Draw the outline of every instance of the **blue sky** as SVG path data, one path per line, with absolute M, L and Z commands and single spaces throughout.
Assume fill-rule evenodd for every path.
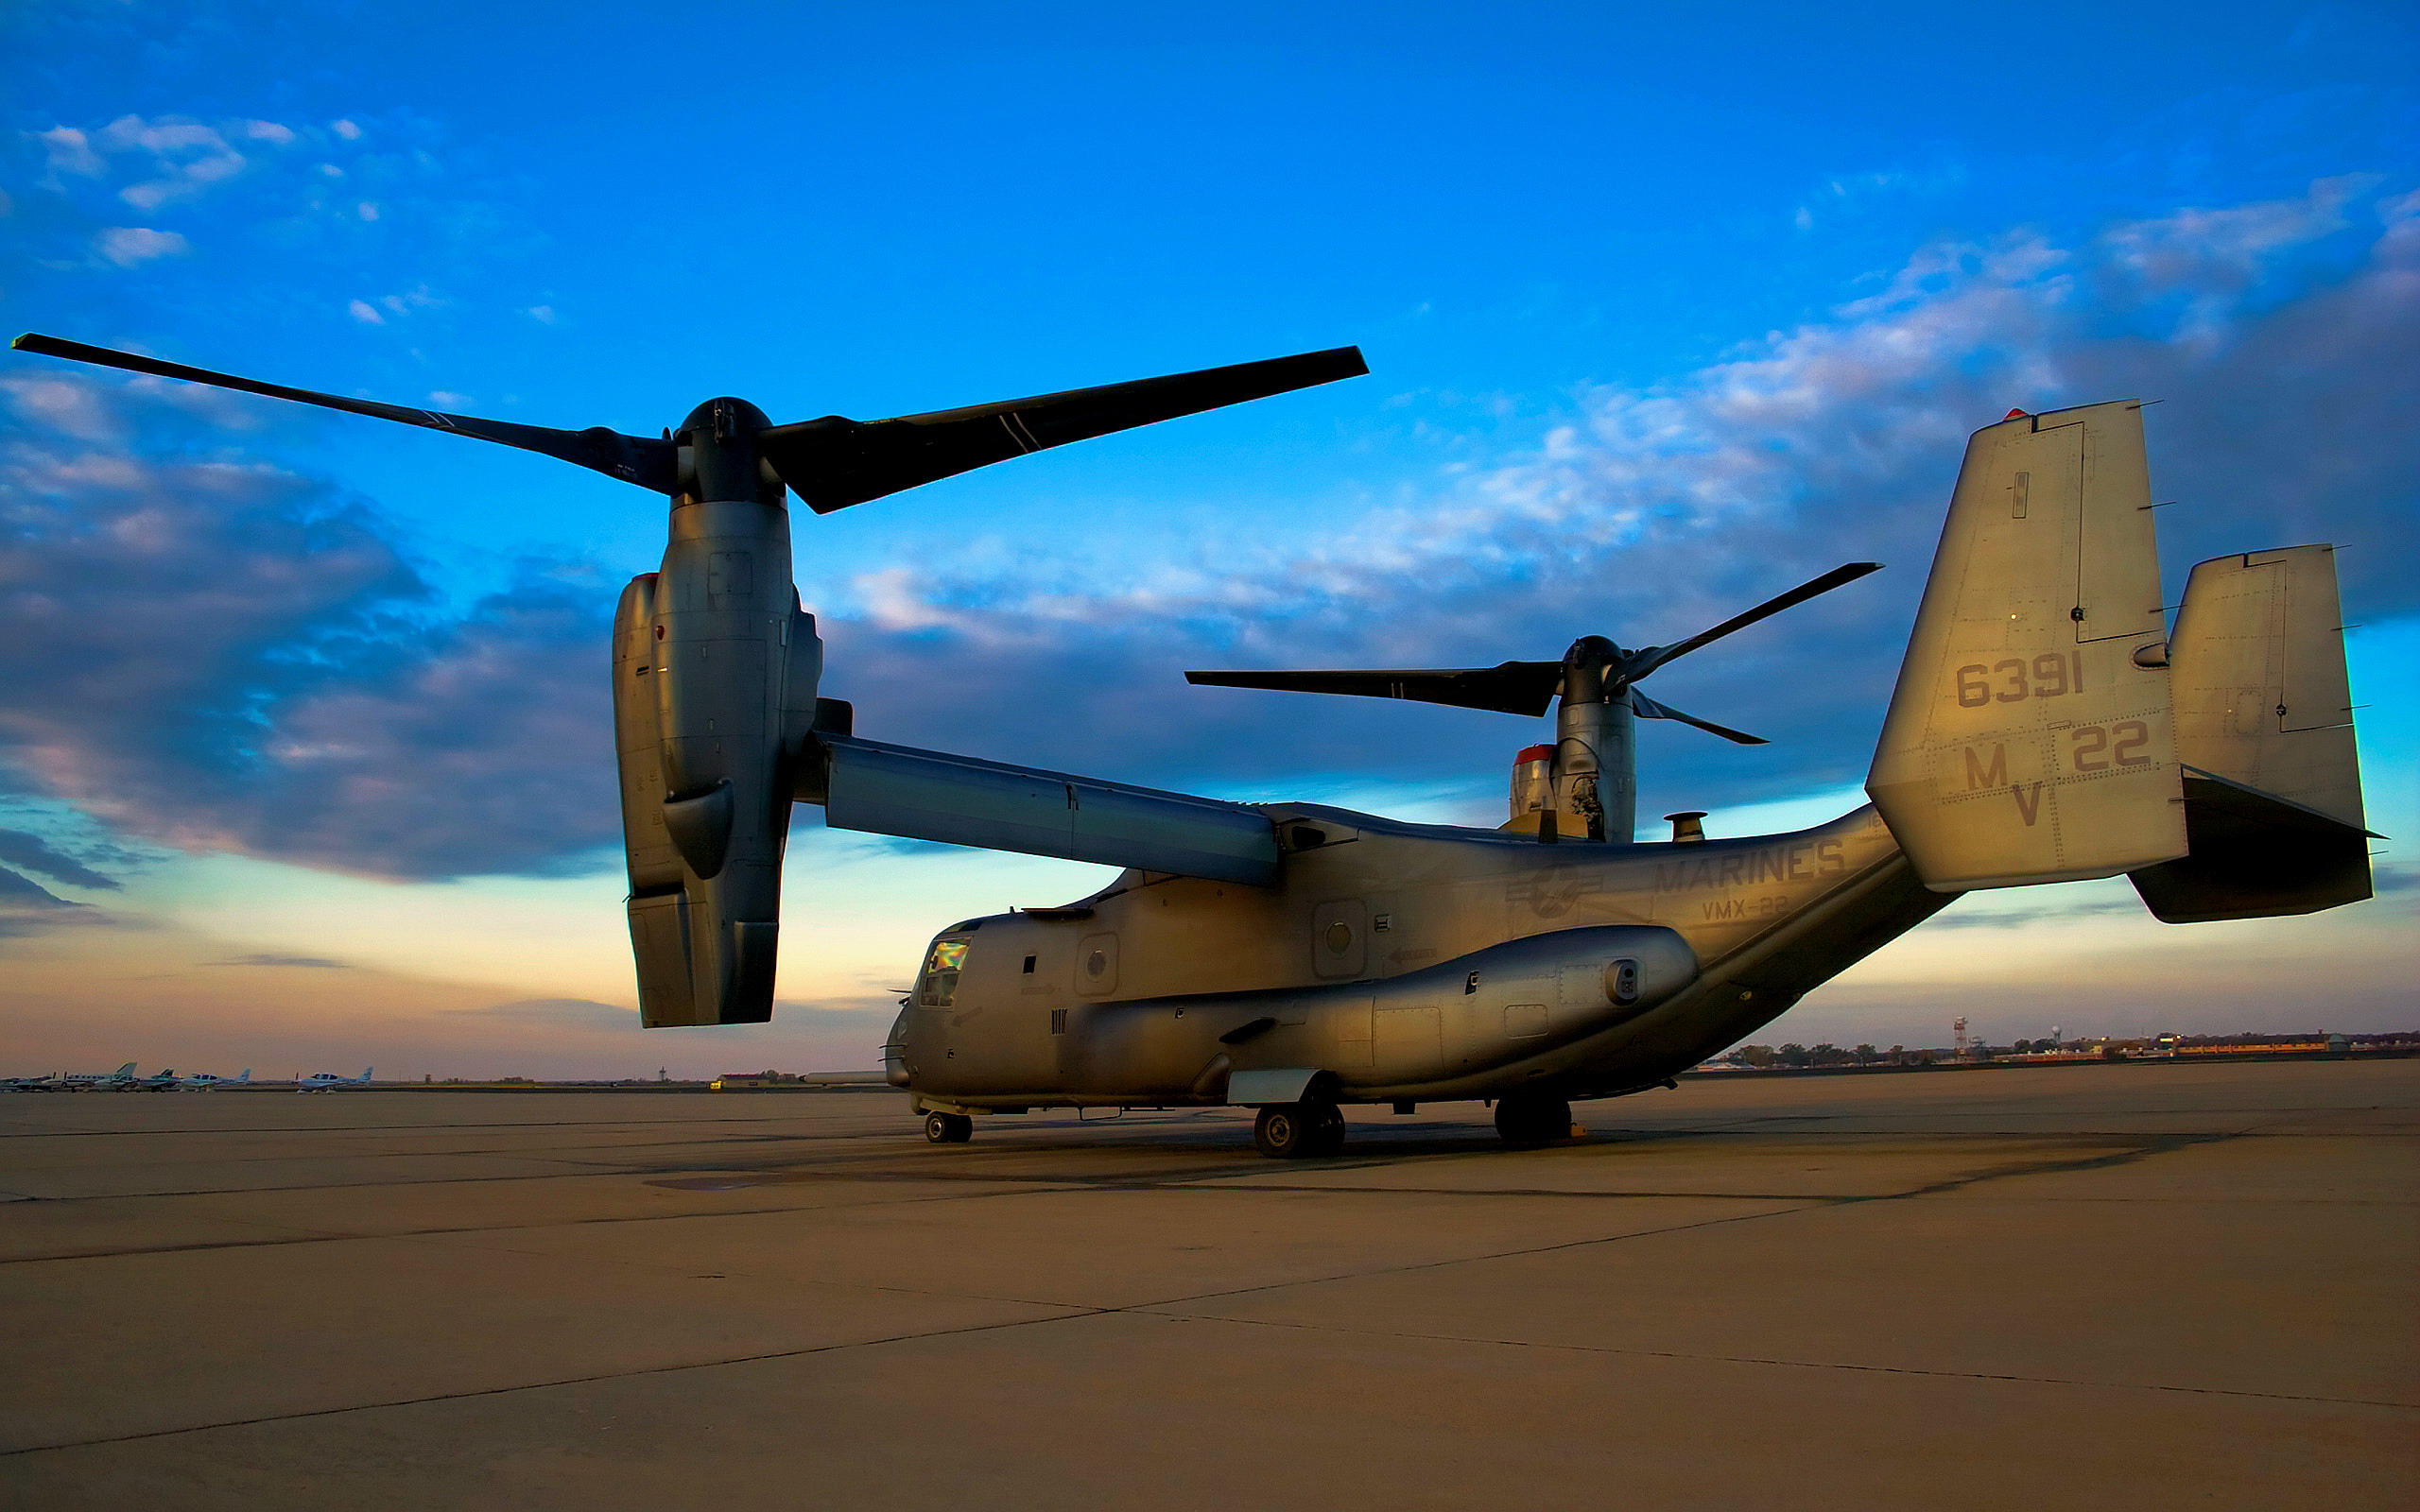
M 1861 775 L 1964 433 L 2009 408 L 2145 396 L 2169 577 L 2221 551 L 2340 541 L 2377 828 L 2416 825 L 2414 475 L 2420 475 L 2420 24 L 2406 6 L 1656 10 L 1543 6 L 1289 9 L 324 6 L 68 4 L 0 15 L 0 313 L 11 324 L 296 384 L 545 424 L 650 431 L 725 391 L 786 419 L 884 416 L 1357 341 L 1372 377 L 1098 441 L 797 524 L 801 587 L 869 732 L 1136 781 L 1492 822 L 1508 758 L 1535 727 L 1496 715 L 1186 689 L 1189 664 L 1451 664 L 1553 655 L 1577 633 L 1668 642 L 1843 559 L 1893 569 L 1666 673 L 1657 696 L 1776 741 L 1746 751 L 1665 726 L 1646 734 L 1643 804 L 1782 821 L 1841 799 Z M 661 507 L 576 469 L 392 426 L 12 358 L 0 368 L 0 609 L 19 674 L 0 699 L 0 821 L 28 886 L 0 942 L 43 1054 L 239 1058 L 405 1046 L 439 1073 L 749 1057 L 863 1061 L 918 939 L 948 917 L 1086 891 L 1089 868 L 880 846 L 801 827 L 779 1025 L 717 1040 L 628 1029 L 599 639 L 617 585 L 661 551 Z M 2343 1026 L 2410 1026 L 2410 892 L 2313 921 L 2164 930 L 2117 885 L 1961 903 L 1990 923 L 1896 946 L 1769 1033 L 1932 1043 L 1954 1010 L 2038 1034 L 2005 962 L 2056 955 L 2067 1026 L 2269 1022 L 2299 960 L 2341 974 Z

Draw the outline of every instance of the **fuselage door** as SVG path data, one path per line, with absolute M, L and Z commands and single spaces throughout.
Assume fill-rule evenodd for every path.
M 1364 976 L 1367 954 L 1368 910 L 1361 899 L 1323 902 L 1315 908 L 1312 925 L 1312 958 L 1315 974 L 1323 980 L 1350 980 Z

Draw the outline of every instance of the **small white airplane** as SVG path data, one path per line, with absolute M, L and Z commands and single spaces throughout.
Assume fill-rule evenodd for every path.
M 374 1067 L 366 1067 L 361 1075 L 349 1077 L 337 1074 L 324 1072 L 297 1077 L 295 1083 L 298 1092 L 331 1091 L 339 1086 L 361 1086 L 370 1083 Z
M 205 1073 L 174 1078 L 180 1090 L 207 1091 L 220 1086 L 236 1085 L 249 1085 L 251 1081 L 251 1071 L 249 1067 L 233 1078 L 228 1078 Z
M 34 1075 L 0 1078 L 0 1091 L 48 1091 L 56 1089 L 60 1081 L 58 1073 Z
M 112 1073 L 68 1074 L 60 1077 L 60 1084 L 69 1090 L 80 1091 L 85 1090 L 120 1089 L 133 1085 L 136 1062 L 129 1061 Z

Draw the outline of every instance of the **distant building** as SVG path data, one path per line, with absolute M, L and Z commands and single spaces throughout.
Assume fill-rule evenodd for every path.
M 887 1086 L 881 1072 L 819 1072 L 801 1074 L 782 1073 L 769 1069 L 761 1072 L 724 1074 L 709 1084 L 713 1091 Z

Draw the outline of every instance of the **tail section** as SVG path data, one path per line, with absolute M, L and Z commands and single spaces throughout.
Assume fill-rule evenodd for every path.
M 1927 887 L 1941 893 L 2132 873 L 2186 854 L 2187 848 L 2168 673 L 2156 653 L 2164 624 L 2138 402 L 2127 401 L 2031 416 L 2015 414 L 1972 437 L 1867 784 L 1874 801 Z
M 2133 881 L 2154 915 L 2168 922 L 2184 922 L 2308 913 L 2369 898 L 2372 883 L 2332 547 L 2312 545 L 2216 558 L 2193 568 L 2169 650 L 2190 855 L 2133 873 Z

